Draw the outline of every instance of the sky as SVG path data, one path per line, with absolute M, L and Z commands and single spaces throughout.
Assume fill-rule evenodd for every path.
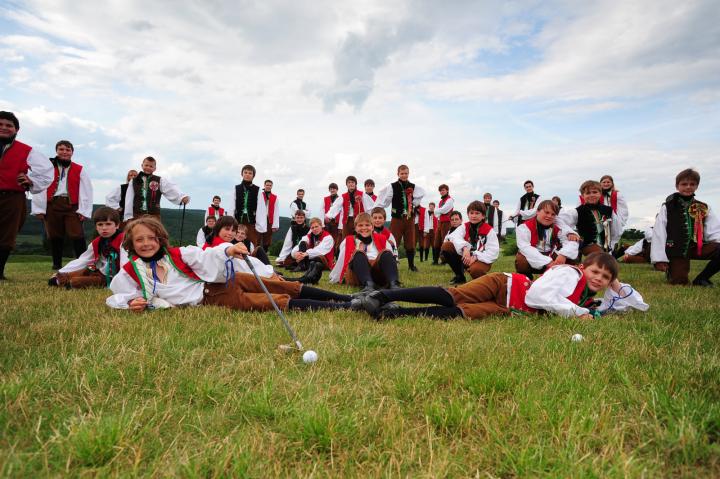
M 15 112 L 21 122 L 18 139 L 53 157 L 55 143 L 63 138 L 75 143 L 75 160 L 89 169 L 97 204 L 149 155 L 158 159 L 158 174 L 175 182 L 191 197 L 190 208 L 205 208 L 216 193 L 230 210 L 233 186 L 240 181 L 244 163 L 257 167 L 256 184 L 271 178 L 285 217 L 297 188 L 304 188 L 311 211 L 317 213 L 331 181 L 343 185 L 347 175 L 374 179 L 379 188 L 395 180 L 398 164 L 408 164 L 411 180 L 428 191 L 424 202 L 438 200 L 437 186 L 446 182 L 460 209 L 490 191 L 507 213 L 514 210 L 526 179 L 532 179 L 540 196 L 561 196 L 564 206 L 575 206 L 581 181 L 610 174 L 630 205 L 629 227 L 643 228 L 651 222 L 664 198 L 674 191 L 674 175 L 691 166 L 703 175 L 697 197 L 717 208 L 720 198 L 720 5 L 717 0 L 502 1 L 498 0 L 299 1 L 178 0 L 168 1 L 0 0 L 0 109 Z

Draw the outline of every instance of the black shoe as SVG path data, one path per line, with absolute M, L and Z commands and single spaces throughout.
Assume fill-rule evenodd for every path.
M 419 271 L 417 267 L 413 265 L 410 265 L 409 268 L 409 270 L 413 272 L 417 272 Z
M 51 269 L 56 271 L 61 269 L 62 267 L 62 265 L 53 264 L 51 268 Z
M 461 285 L 466 283 L 466 280 L 464 276 L 455 276 L 455 277 L 451 279 L 450 284 L 453 285 Z
M 714 284 L 709 280 L 702 278 L 696 278 L 692 283 L 693 286 L 710 287 L 714 287 Z
M 438 266 L 440 265 L 438 261 L 436 260 L 435 259 L 432 263 L 433 266 Z
M 387 302 L 385 298 L 380 291 L 375 291 L 360 298 L 362 305 L 366 312 L 375 318 L 377 318 L 380 312 L 380 310 Z
M 400 308 L 400 306 L 393 302 L 388 302 L 379 308 L 378 313 L 374 317 L 377 321 L 394 318 L 398 317 L 398 311 Z
M 59 286 L 60 284 L 57 277 L 55 275 L 48 280 L 48 286 Z
M 363 311 L 364 309 L 364 305 L 363 300 L 364 296 L 351 296 L 352 300 L 351 298 L 350 305 L 351 305 L 350 309 L 356 311 Z
M 8 279 L 3 275 L 0 275 L 0 281 L 3 281 Z
M 317 285 L 322 277 L 323 266 L 321 262 L 312 262 L 310 266 L 308 271 L 305 276 L 306 276 L 310 284 Z
M 367 283 L 366 283 L 360 293 L 364 292 L 367 294 L 374 292 L 376 288 L 374 282 L 372 281 L 367 281 Z
M 389 289 L 401 289 L 402 287 L 400 282 L 396 280 L 394 281 L 392 281 L 389 286 Z

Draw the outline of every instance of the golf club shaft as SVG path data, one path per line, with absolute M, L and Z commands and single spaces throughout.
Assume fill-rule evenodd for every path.
M 255 278 L 267 296 L 274 308 L 277 313 L 280 317 L 282 321 L 284 326 L 299 350 L 303 350 L 302 345 L 298 339 L 294 331 L 284 315 L 272 297 L 271 293 L 268 290 L 257 273 L 248 255 L 244 258 Z
M 180 246 L 182 246 L 182 244 L 184 225 L 185 215 L 186 205 L 187 204 L 183 203 L 182 208 L 183 208 L 181 220 L 180 237 Z

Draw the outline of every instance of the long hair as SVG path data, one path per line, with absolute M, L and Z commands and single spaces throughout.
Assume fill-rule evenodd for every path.
M 134 249 L 133 245 L 134 231 L 139 226 L 144 226 L 154 233 L 161 249 L 170 247 L 169 238 L 169 234 L 161 222 L 157 218 L 147 215 L 131 221 L 125 226 L 125 236 L 123 242 L 123 246 L 128 252 L 130 256 L 137 255 L 137 253 Z

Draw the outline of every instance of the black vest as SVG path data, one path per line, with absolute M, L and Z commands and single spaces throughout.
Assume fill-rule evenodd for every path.
M 291 230 L 291 239 L 293 247 L 298 245 L 302 239 L 309 232 L 309 228 L 306 224 L 298 225 L 297 223 L 293 223 L 290 228 Z
M 259 192 L 259 186 L 251 184 L 247 187 L 242 183 L 235 186 L 235 217 L 238 222 L 242 224 L 254 224 L 256 220 L 257 206 L 257 200 Z M 244 204 L 244 198 L 246 190 L 248 192 L 247 205 Z M 242 214 L 245 209 L 247 210 L 247 215 Z
M 297 206 L 297 207 L 299 210 L 306 211 L 307 209 L 307 203 L 297 198 L 292 202 Z
M 146 198 L 147 210 L 142 209 L 143 201 L 143 181 L 144 173 L 141 173 L 132 180 L 132 184 L 134 193 L 133 204 L 133 218 L 147 214 L 160 216 L 160 204 L 161 196 L 160 185 L 161 177 L 154 175 L 147 176 L 147 187 Z
M 120 201 L 119 206 L 120 204 L 121 216 L 124 211 L 126 195 L 128 187 L 128 183 L 126 183 L 120 185 Z
M 597 244 L 604 247 L 605 239 L 604 229 L 601 223 L 607 219 L 611 219 L 613 212 L 611 206 L 601 205 L 592 205 L 584 204 L 576 208 L 578 214 L 577 227 L 577 231 L 582 240 L 581 247 L 593 244 Z M 596 210 L 600 215 L 600 224 L 598 224 L 592 210 Z
M 486 222 L 490 225 L 494 227 L 494 215 L 495 207 L 490 204 L 486 204 Z
M 674 193 L 666 198 L 665 205 L 666 206 L 667 218 L 666 228 L 667 236 L 665 248 L 668 258 L 687 258 L 690 247 L 695 247 L 695 241 L 693 240 L 694 220 L 688 212 L 691 205 L 695 203 L 704 206 L 707 212 L 707 204 L 697 201 L 694 197 L 689 200 L 684 200 L 678 193 Z
M 413 206 L 412 205 L 412 197 L 407 205 L 407 210 L 404 210 L 403 199 L 406 194 L 405 189 L 410 188 L 413 192 L 415 187 L 414 183 L 406 182 L 403 186 L 399 180 L 391 184 L 393 190 L 393 194 L 391 206 L 391 217 L 396 218 L 407 218 L 408 215 L 412 213 Z
M 526 194 L 520 197 L 520 209 L 523 210 L 531 209 L 535 207 L 535 204 L 540 195 L 533 193 L 529 196 Z M 524 223 L 526 220 L 523 219 L 521 215 L 517 218 L 517 224 L 518 226 Z

